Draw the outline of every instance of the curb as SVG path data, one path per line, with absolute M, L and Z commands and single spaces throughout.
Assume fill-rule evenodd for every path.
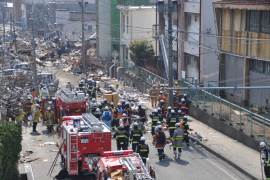
M 189 136 L 190 139 L 194 142 L 196 142 L 206 150 L 215 156 L 216 156 L 228 164 L 236 169 L 240 172 L 242 173 L 253 180 L 257 180 L 257 178 L 252 175 L 248 172 L 243 169 L 231 161 L 220 154 L 216 152 L 210 148 L 199 141 L 195 140 L 193 137 Z

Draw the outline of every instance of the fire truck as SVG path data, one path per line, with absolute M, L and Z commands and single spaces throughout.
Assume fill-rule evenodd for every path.
M 98 170 L 96 176 L 97 180 L 114 179 L 129 180 L 153 180 L 156 178 L 155 175 L 155 171 L 153 167 L 149 165 L 148 160 L 147 162 L 147 166 L 149 166 L 148 168 L 145 166 L 139 154 L 138 153 L 134 154 L 135 153 L 131 150 L 126 150 L 122 151 L 110 151 L 104 152 L 103 157 L 99 160 L 97 164 Z
M 57 97 L 50 97 L 50 96 L 42 98 L 42 106 L 41 104 L 42 110 L 42 116 L 43 118 L 48 107 L 51 107 L 55 114 L 55 119 L 60 121 L 63 116 L 81 116 L 83 112 L 84 113 L 88 112 L 88 107 L 87 103 L 88 99 L 86 95 L 82 92 L 74 93 L 68 89 L 61 89 L 57 91 L 56 96 Z
M 64 116 L 81 116 L 83 112 L 84 113 L 88 112 L 88 106 L 87 104 L 88 98 L 89 97 L 82 92 L 73 93 L 73 92 L 66 88 L 63 89 L 60 89 L 56 94 L 56 119 L 59 119 L 63 117 Z
M 66 116 L 62 117 L 62 124 L 60 136 L 61 152 L 61 159 L 63 164 L 67 171 L 70 176 L 82 174 L 96 174 L 97 168 L 97 164 L 99 160 L 103 155 L 105 151 L 111 151 L 111 143 L 112 135 L 110 130 L 104 123 L 100 121 L 93 115 L 89 113 L 83 113 L 82 116 Z

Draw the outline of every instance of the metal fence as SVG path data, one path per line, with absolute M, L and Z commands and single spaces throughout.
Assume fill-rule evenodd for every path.
M 143 81 L 150 85 L 155 84 L 157 85 L 162 84 L 167 84 L 167 80 L 147 70 L 137 66 L 131 61 L 129 60 L 124 60 L 124 64 L 125 70 L 129 72 L 135 76 L 139 78 Z
M 259 141 L 264 141 L 270 144 L 270 121 L 265 113 L 266 118 L 239 106 L 225 100 L 215 95 L 218 92 L 213 92 L 214 94 L 210 92 L 202 90 L 185 90 L 185 93 L 188 94 L 189 98 L 193 103 L 194 105 L 210 114 L 215 117 L 226 122 L 227 123 L 240 130 L 244 133 L 252 137 L 253 137 Z M 181 83 L 183 87 L 193 86 L 188 82 L 182 81 Z

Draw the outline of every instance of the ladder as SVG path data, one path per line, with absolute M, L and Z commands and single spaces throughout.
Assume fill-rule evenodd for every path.
M 139 154 L 137 153 L 133 154 L 129 154 L 129 157 L 120 158 L 119 161 L 121 164 L 128 168 L 129 176 L 129 180 L 133 180 L 134 178 L 133 174 L 135 174 L 136 178 L 136 180 L 153 180 L 153 179 L 150 175 L 145 166 Z M 141 167 L 141 169 L 137 169 L 137 167 Z
M 70 147 L 69 145 L 70 153 L 70 162 L 78 162 L 78 156 L 77 158 L 78 150 L 78 139 L 77 135 L 70 135 Z
M 99 120 L 92 114 L 88 113 L 83 113 L 82 115 L 82 119 L 87 126 L 88 124 L 88 126 L 92 131 L 97 132 L 102 132 L 104 127 L 103 128 L 103 123 Z

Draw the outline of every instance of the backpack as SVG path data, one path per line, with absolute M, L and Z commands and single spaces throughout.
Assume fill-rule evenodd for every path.
M 164 132 L 160 132 L 158 133 L 157 142 L 159 144 L 165 144 L 166 140 L 166 136 L 165 136 Z
M 105 113 L 102 119 L 104 121 L 110 121 L 111 119 L 110 113 L 107 111 L 103 112 Z

